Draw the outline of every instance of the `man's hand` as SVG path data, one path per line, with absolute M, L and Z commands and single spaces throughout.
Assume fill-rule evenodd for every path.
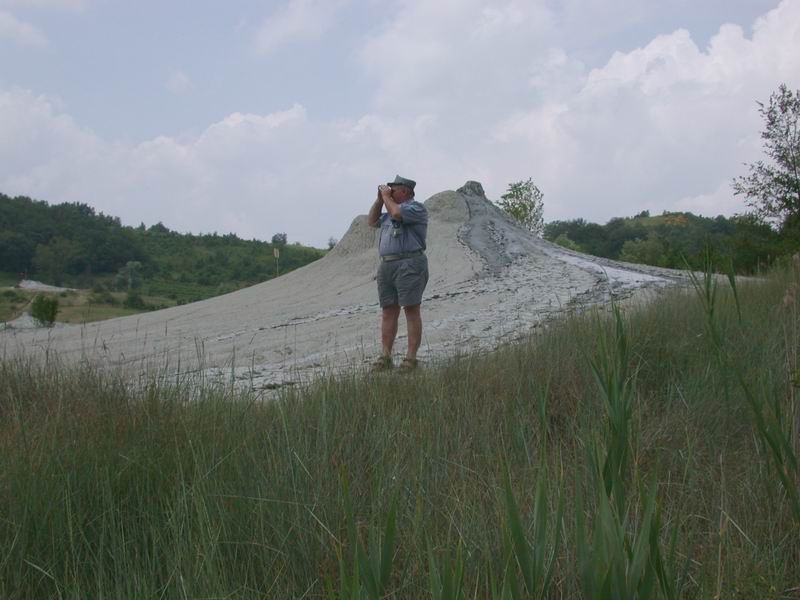
M 375 202 L 372 205 L 368 214 L 368 225 L 372 227 L 378 227 L 380 215 L 385 203 L 382 188 L 387 186 L 379 186 Z
M 379 191 L 386 209 L 392 219 L 396 221 L 402 221 L 402 213 L 399 204 L 393 199 L 391 186 L 386 185 L 379 186 Z

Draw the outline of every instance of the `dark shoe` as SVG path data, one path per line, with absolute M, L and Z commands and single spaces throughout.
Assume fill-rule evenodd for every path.
M 370 372 L 374 373 L 390 371 L 393 367 L 393 363 L 391 357 L 387 356 L 381 356 L 374 361 L 370 366 Z
M 403 360 L 398 370 L 402 373 L 408 373 L 417 369 L 419 362 L 417 359 L 406 358 L 403 359 Z

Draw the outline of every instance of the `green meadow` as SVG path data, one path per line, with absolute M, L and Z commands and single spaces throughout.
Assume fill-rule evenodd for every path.
M 0 367 L 0 598 L 430 598 L 437 599 L 598 598 L 792 598 L 800 596 L 800 407 L 797 400 L 800 323 L 800 264 L 783 264 L 765 277 L 744 281 L 706 274 L 687 287 L 667 290 L 652 301 L 563 317 L 523 343 L 486 355 L 463 355 L 411 375 L 353 373 L 319 380 L 308 388 L 284 390 L 276 399 L 262 400 L 255 393 L 154 372 L 136 386 L 113 371 L 29 358 L 3 358 Z

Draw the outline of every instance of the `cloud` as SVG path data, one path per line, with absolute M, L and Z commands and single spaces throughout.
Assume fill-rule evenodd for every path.
M 799 37 L 800 1 L 786 0 L 755 23 L 753 37 L 748 39 L 739 25 L 723 25 L 704 50 L 697 47 L 685 29 L 659 36 L 640 49 L 613 55 L 607 64 L 586 74 L 579 90 L 520 111 L 498 122 L 493 129 L 497 158 L 509 171 L 516 166 L 523 177 L 526 168 L 543 187 L 548 219 L 581 216 L 599 221 L 649 208 L 653 210 L 694 208 L 706 213 L 732 213 L 744 209 L 740 199 L 733 199 L 728 182 L 743 170 L 742 163 L 753 161 L 760 155 L 759 131 L 762 127 L 755 100 L 765 100 L 781 81 L 796 87 L 800 80 L 800 55 L 790 49 Z
M 43 47 L 47 45 L 47 38 L 38 28 L 26 22 L 20 20 L 10 13 L 0 9 L 0 40 L 7 39 L 14 43 L 25 46 L 36 47 Z
M 276 11 L 264 21 L 255 36 L 254 41 L 254 47 L 260 54 L 269 54 L 281 47 L 294 42 L 318 39 L 331 26 L 335 14 L 341 3 L 333 0 L 290 0 L 283 8 Z
M 713 215 L 741 211 L 742 205 L 730 195 L 729 181 L 760 155 L 760 121 L 755 100 L 764 101 L 781 82 L 800 87 L 800 55 L 793 51 L 800 22 L 800 0 L 786 0 L 754 24 L 752 36 L 736 25 L 724 25 L 702 49 L 684 29 L 660 35 L 632 51 L 618 53 L 591 70 L 546 36 L 550 15 L 542 6 L 523 2 L 482 3 L 475 0 L 435 3 L 401 2 L 395 19 L 365 40 L 359 60 L 376 85 L 371 108 L 359 117 L 321 119 L 298 103 L 268 114 L 234 112 L 204 127 L 198 135 L 160 136 L 134 144 L 105 140 L 75 120 L 57 100 L 20 89 L 0 90 L 0 191 L 59 202 L 84 201 L 131 224 L 162 222 L 182 231 L 233 231 L 242 236 L 269 239 L 274 232 L 286 231 L 291 239 L 323 246 L 330 236 L 340 238 L 355 215 L 365 213 L 375 195 L 375 186 L 399 174 L 417 179 L 419 198 L 460 186 L 467 178 L 482 181 L 490 197 L 497 199 L 511 182 L 532 176 L 544 193 L 546 219 L 582 217 L 600 221 L 641 211 L 694 210 Z
M 708 192 L 682 198 L 678 200 L 673 204 L 672 209 L 678 211 L 686 211 L 712 217 L 721 214 L 729 216 L 738 213 L 746 212 L 748 208 L 742 198 L 733 196 L 729 182 L 724 182 L 717 188 Z
M 405 114 L 417 111 L 455 111 L 461 116 L 460 108 L 469 109 L 473 118 L 490 115 L 495 107 L 503 107 L 529 90 L 531 70 L 536 67 L 537 56 L 547 49 L 553 25 L 553 17 L 544 0 L 514 0 L 503 2 L 487 2 L 483 0 L 441 0 L 437 2 L 422 0 L 405 0 L 388 25 L 378 32 L 367 37 L 360 53 L 360 59 L 367 73 L 375 79 L 378 85 L 374 100 L 375 110 Z
M 166 83 L 166 87 L 172 94 L 177 95 L 188 93 L 192 89 L 193 85 L 191 78 L 183 71 L 178 70 L 171 73 Z

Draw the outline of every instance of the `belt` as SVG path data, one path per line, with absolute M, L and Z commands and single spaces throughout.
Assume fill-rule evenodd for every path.
M 381 260 L 385 262 L 394 261 L 402 259 L 409 258 L 416 256 L 422 255 L 426 252 L 421 249 L 414 251 L 405 253 L 388 255 L 381 256 Z

